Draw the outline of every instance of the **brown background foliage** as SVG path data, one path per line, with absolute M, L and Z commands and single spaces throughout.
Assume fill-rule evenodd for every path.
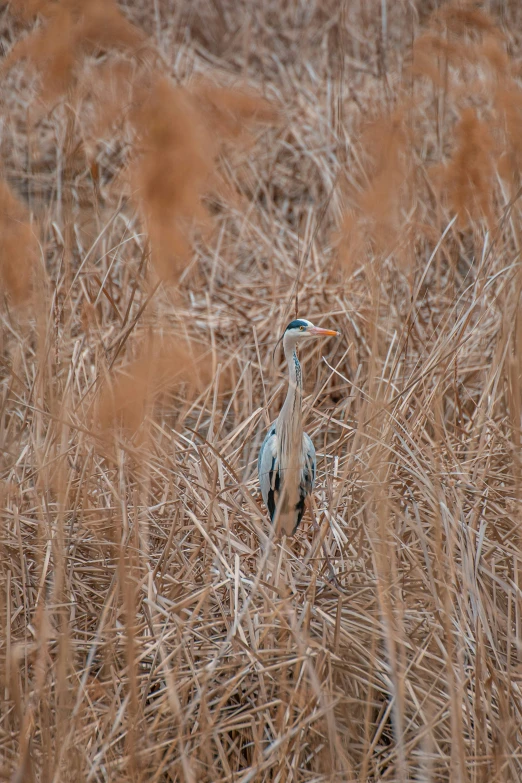
M 522 155 L 522 7 L 514 0 L 478 3 L 264 2 L 19 0 L 1 15 L 0 312 L 0 779 L 16 781 L 454 781 L 516 783 L 521 779 L 522 577 L 520 548 L 522 365 L 520 194 Z M 268 421 L 277 415 L 286 387 L 285 366 L 274 345 L 297 305 L 299 315 L 341 329 L 344 338 L 311 345 L 303 354 L 307 426 L 318 450 L 318 479 L 311 512 L 293 540 L 272 541 L 256 488 L 255 461 Z

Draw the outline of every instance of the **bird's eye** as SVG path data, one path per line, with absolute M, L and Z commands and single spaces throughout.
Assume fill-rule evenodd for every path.
M 306 327 L 303 325 L 302 325 L 299 327 L 300 331 L 305 331 Z

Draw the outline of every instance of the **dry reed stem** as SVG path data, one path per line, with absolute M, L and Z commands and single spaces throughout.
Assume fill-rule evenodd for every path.
M 38 242 L 36 230 L 29 222 L 29 215 L 25 207 L 15 196 L 7 184 L 0 181 L 0 279 L 5 293 L 9 295 L 15 303 L 19 303 L 28 298 L 30 293 L 35 266 L 38 258 Z

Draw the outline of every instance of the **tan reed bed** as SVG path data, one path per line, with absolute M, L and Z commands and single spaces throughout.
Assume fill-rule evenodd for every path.
M 513 0 L 478 9 L 460 5 L 374 2 L 318 3 L 244 2 L 50 3 L 33 0 L 2 10 L 1 281 L 0 778 L 15 781 L 235 781 L 423 781 L 516 782 L 522 779 L 521 362 L 520 168 L 522 163 L 522 8 Z M 307 429 L 317 445 L 316 531 L 308 517 L 293 540 L 273 542 L 257 492 L 254 464 L 267 423 L 279 411 L 286 385 L 284 361 L 273 345 L 296 308 L 301 316 L 341 330 L 344 338 L 311 345 L 301 358 L 306 382 Z

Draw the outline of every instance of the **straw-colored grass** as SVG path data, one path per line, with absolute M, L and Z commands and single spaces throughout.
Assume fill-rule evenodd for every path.
M 311 3 L 182 0 L 176 3 L 21 0 L 2 12 L 2 94 L 0 214 L 1 340 L 0 385 L 0 779 L 14 781 L 303 782 L 450 781 L 516 783 L 522 779 L 522 644 L 521 451 L 522 381 L 521 256 L 522 6 L 515 0 L 472 6 L 378 0 Z M 318 479 L 311 510 L 293 539 L 274 540 L 258 492 L 254 461 L 267 425 L 277 414 L 285 392 L 286 368 L 275 343 L 298 306 L 298 315 L 342 331 L 343 338 L 311 344 L 301 355 L 306 384 L 306 428 L 317 444 Z

